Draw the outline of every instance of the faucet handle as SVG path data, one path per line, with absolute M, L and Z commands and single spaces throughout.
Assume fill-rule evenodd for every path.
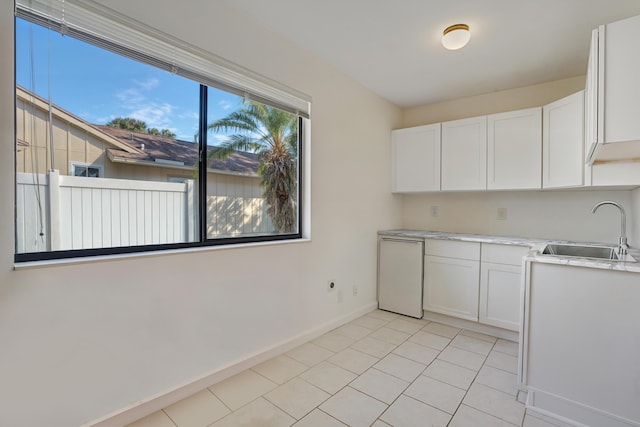
M 618 251 L 620 255 L 627 255 L 628 253 L 628 247 L 627 240 L 626 236 L 621 236 L 619 240 Z

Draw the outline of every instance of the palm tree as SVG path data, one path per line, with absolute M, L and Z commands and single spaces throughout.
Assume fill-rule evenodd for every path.
M 176 134 L 167 129 L 148 128 L 146 123 L 144 121 L 128 117 L 118 117 L 106 123 L 106 126 L 133 131 L 131 132 L 146 133 L 152 135 L 165 137 L 175 139 Z
M 125 129 L 130 131 L 144 133 L 147 129 L 147 125 L 144 121 L 136 119 L 129 117 L 118 117 L 106 123 L 106 126 L 112 127 L 114 128 Z
M 267 203 L 267 211 L 278 233 L 290 233 L 296 230 L 298 130 L 298 121 L 295 115 L 257 102 L 247 101 L 241 108 L 210 124 L 207 129 L 216 132 L 233 132 L 224 143 L 209 150 L 209 159 L 225 159 L 237 151 L 248 151 L 258 154 L 260 162 L 258 170 L 264 190 L 263 195 Z

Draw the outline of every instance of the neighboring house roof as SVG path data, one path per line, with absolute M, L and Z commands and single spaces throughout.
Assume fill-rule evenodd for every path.
M 108 127 L 108 126 L 91 124 L 86 121 L 52 103 L 51 107 L 53 116 L 60 120 L 71 124 L 85 131 L 110 146 L 106 149 L 107 157 L 113 162 L 194 170 L 198 162 L 198 146 L 191 142 Z M 258 156 L 254 153 L 244 152 L 235 152 L 224 160 L 211 160 L 208 164 L 208 171 L 212 172 L 237 175 L 256 176 L 259 164 Z M 16 94 L 18 99 L 34 106 L 43 111 L 48 111 L 49 105 L 45 99 L 17 85 Z M 20 139 L 16 141 L 19 151 L 29 146 L 29 142 Z
M 198 164 L 198 145 L 194 143 L 151 134 L 133 132 L 128 130 L 99 125 L 94 125 L 94 127 L 125 144 L 140 151 L 140 153 L 132 153 L 113 148 L 107 150 L 110 160 L 118 162 L 145 163 L 149 162 L 167 167 L 183 167 L 192 169 Z M 256 175 L 259 163 L 258 157 L 255 153 L 243 152 L 235 152 L 224 160 L 211 160 L 208 164 L 208 170 L 218 172 L 248 175 Z
M 89 123 L 77 116 L 61 108 L 55 104 L 51 104 L 51 108 L 53 116 L 60 120 L 70 124 L 105 142 L 126 152 L 138 152 L 139 150 L 127 145 L 108 135 L 101 132 Z M 16 84 L 16 95 L 17 99 L 33 106 L 44 112 L 49 111 L 49 105 L 48 101 L 32 92 Z M 30 144 L 26 141 L 17 141 L 18 145 L 25 147 Z

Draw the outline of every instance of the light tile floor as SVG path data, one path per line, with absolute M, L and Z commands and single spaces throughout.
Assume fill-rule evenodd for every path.
M 314 340 L 221 382 L 134 423 L 128 427 L 235 427 L 244 426 L 267 427 L 293 426 L 300 427 L 364 426 L 387 427 L 419 426 L 448 427 L 550 427 L 563 426 L 547 418 L 526 413 L 523 405 L 516 400 L 517 343 L 424 320 L 415 319 L 379 310 L 375 310 Z

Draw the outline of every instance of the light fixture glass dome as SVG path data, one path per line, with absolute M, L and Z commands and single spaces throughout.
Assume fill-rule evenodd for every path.
M 465 24 L 456 24 L 448 27 L 443 31 L 442 43 L 445 48 L 449 50 L 455 50 L 459 49 L 463 47 L 468 43 L 470 39 L 470 35 L 469 26 Z

